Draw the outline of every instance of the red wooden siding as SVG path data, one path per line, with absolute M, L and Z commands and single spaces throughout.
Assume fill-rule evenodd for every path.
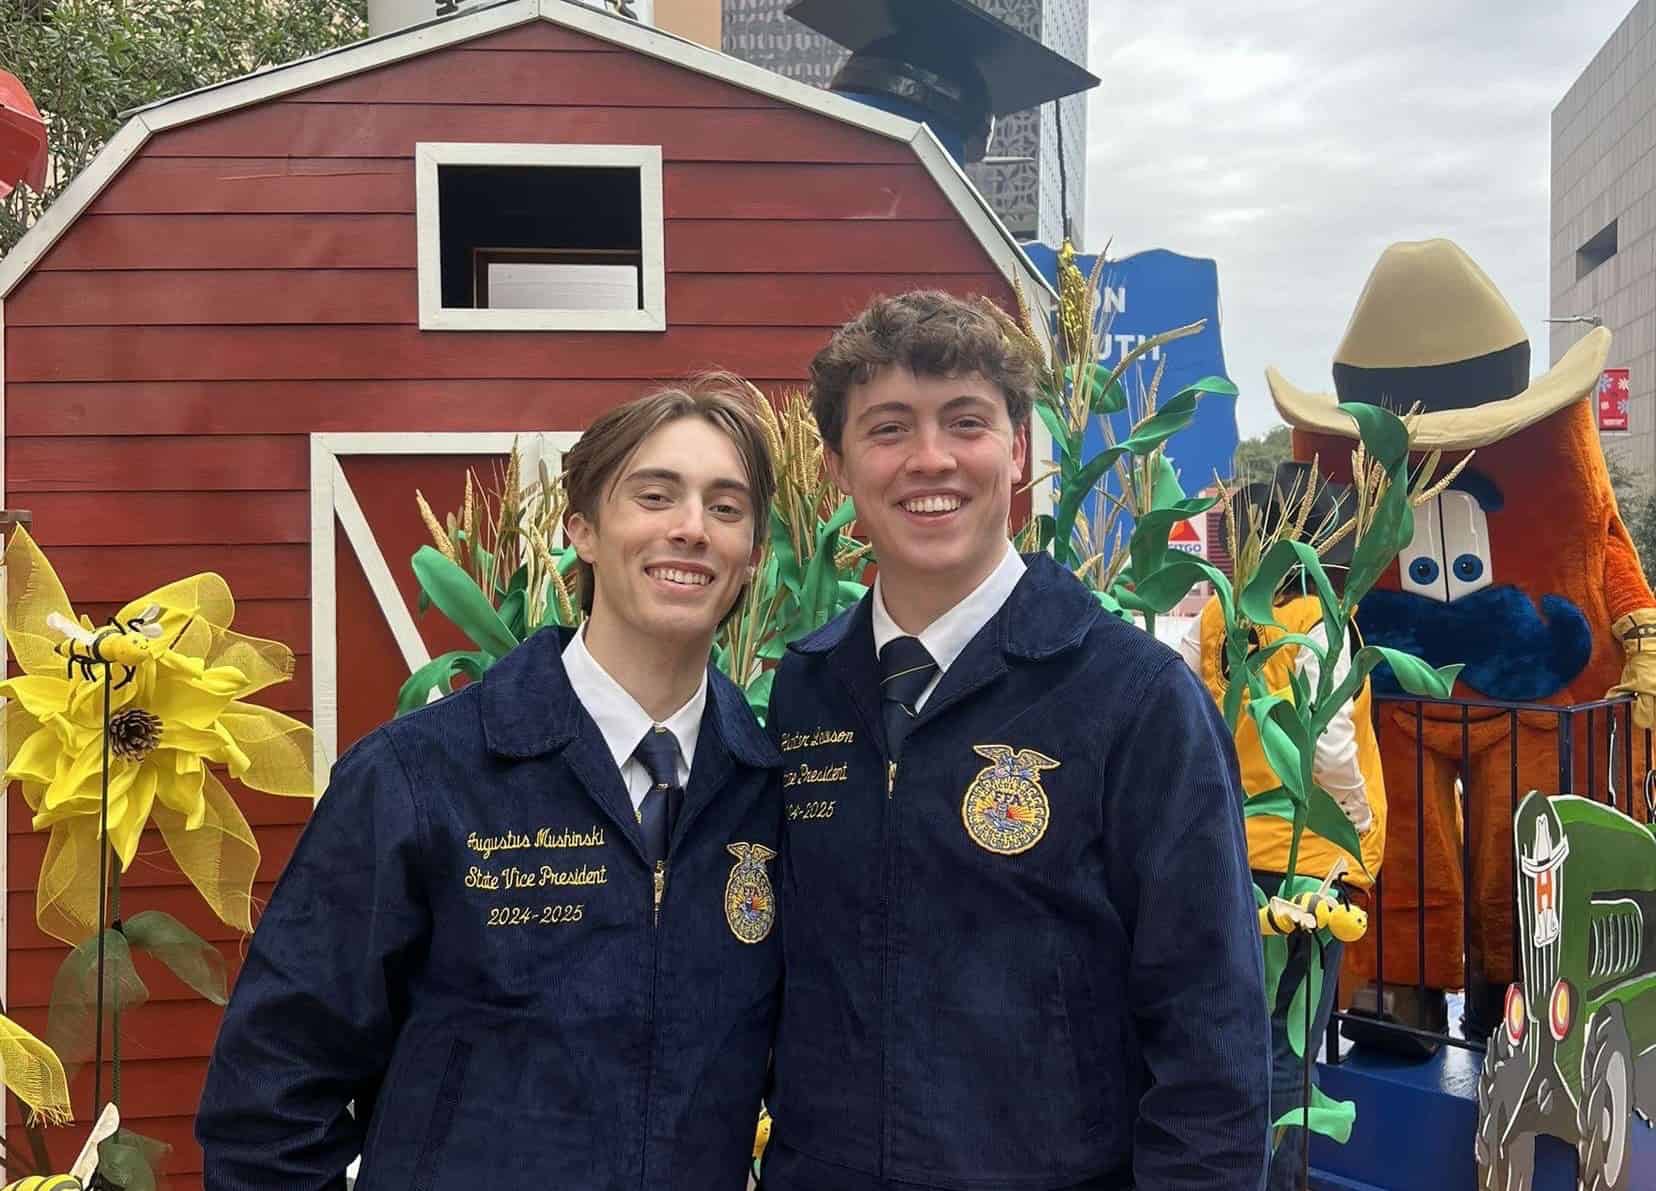
M 1010 301 L 1010 290 L 907 146 L 540 22 L 155 136 L 5 301 L 6 504 L 28 509 L 78 608 L 101 617 L 154 584 L 205 568 L 221 572 L 241 600 L 237 628 L 286 640 L 298 653 L 295 680 L 262 694 L 266 703 L 310 718 L 309 433 L 570 429 L 655 382 L 707 366 L 733 367 L 772 392 L 803 382 L 810 354 L 873 294 L 928 285 Z M 669 330 L 660 334 L 424 333 L 417 330 L 413 147 L 417 140 L 662 145 Z M 198 1188 L 200 1156 L 188 1132 L 218 1014 L 145 962 L 153 1002 L 130 1023 L 124 1105 L 135 1128 L 173 1142 L 172 1186 Z M 26 807 L 14 797 L 9 813 L 9 1005 L 37 1031 L 62 949 L 33 927 L 33 888 L 45 839 L 29 831 Z M 341 748 L 391 711 L 387 695 L 401 679 L 387 629 L 341 536 L 337 559 L 340 632 L 376 662 L 354 670 L 340 693 Z M 347 461 L 347 471 L 401 584 L 411 544 L 423 539 L 410 502 L 417 482 L 440 509 L 454 504 L 407 463 Z M 223 948 L 234 970 L 242 943 L 213 921 L 153 839 L 129 878 L 130 908 L 167 907 Z M 265 897 L 305 819 L 304 801 L 237 793 L 260 832 Z M 79 1142 L 64 1131 L 53 1143 L 67 1161 Z M 74 1085 L 84 1113 L 90 1072 Z

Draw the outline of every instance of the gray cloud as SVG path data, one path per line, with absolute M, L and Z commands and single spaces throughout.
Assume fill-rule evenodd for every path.
M 1491 275 L 1530 331 L 1537 373 L 1547 361 L 1550 114 L 1557 102 L 1629 11 L 1629 0 L 1585 0 L 1572 6 L 1537 0 L 1359 0 L 1339 5 L 1277 0 L 1230 6 L 1174 0 L 1155 6 L 1100 0 L 1092 5 L 1091 69 L 1104 80 L 1089 102 L 1087 251 L 1111 242 L 1112 258 L 1157 246 L 1218 260 L 1227 366 L 1241 390 L 1237 420 L 1245 437 L 1278 424 L 1262 376 L 1269 363 L 1306 388 L 1329 388 L 1331 357 L 1365 278 L 1387 243 L 1443 235 L 1456 241 Z

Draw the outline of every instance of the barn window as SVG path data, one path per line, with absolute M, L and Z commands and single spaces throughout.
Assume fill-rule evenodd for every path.
M 429 330 L 545 330 L 664 331 L 665 317 L 660 147 L 624 146 L 421 143 L 415 147 L 420 327 Z

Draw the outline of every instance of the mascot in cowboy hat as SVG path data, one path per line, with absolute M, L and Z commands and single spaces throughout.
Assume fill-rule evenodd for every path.
M 1455 243 L 1433 240 L 1388 247 L 1368 279 L 1332 365 L 1337 395 L 1303 392 L 1272 368 L 1266 375 L 1277 411 L 1292 428 L 1295 459 L 1312 460 L 1332 479 L 1348 483 L 1355 425 L 1335 404 L 1361 401 L 1416 415 L 1412 444 L 1418 452 L 1442 450 L 1444 470 L 1471 452 L 1473 458 L 1447 491 L 1415 509 L 1413 540 L 1357 612 L 1364 641 L 1406 650 L 1434 664 L 1465 663 L 1455 695 L 1510 703 L 1572 705 L 1630 691 L 1638 730 L 1656 723 L 1656 602 L 1616 505 L 1590 406 L 1611 340 L 1608 330 L 1594 328 L 1542 376 L 1531 380 L 1530 346 L 1520 321 L 1483 271 Z M 1500 995 L 1513 975 L 1512 806 L 1529 789 L 1558 790 L 1562 742 L 1570 745 L 1576 791 L 1586 791 L 1590 757 L 1601 798 L 1613 742 L 1617 767 L 1631 754 L 1636 772 L 1617 777 L 1623 796 L 1644 774 L 1645 746 L 1630 739 L 1626 713 L 1576 714 L 1569 729 L 1553 713 L 1472 707 L 1464 723 L 1460 708 L 1381 705 L 1379 736 L 1390 813 L 1380 924 L 1349 957 L 1354 986 L 1373 979 L 1383 956 L 1382 986 L 1404 985 L 1375 1006 L 1372 987 L 1358 992 L 1358 1005 L 1441 1030 L 1446 1021 L 1442 989 L 1467 989 L 1467 1032 L 1483 1036 L 1501 1017 Z M 1397 691 L 1388 672 L 1380 672 L 1375 689 Z

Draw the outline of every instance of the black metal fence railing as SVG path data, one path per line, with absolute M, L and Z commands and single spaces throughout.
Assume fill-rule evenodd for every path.
M 1518 979 L 1519 931 L 1512 854 L 1512 824 L 1519 801 L 1532 789 L 1592 797 L 1643 821 L 1652 818 L 1652 733 L 1634 726 L 1632 695 L 1564 706 L 1459 698 L 1438 700 L 1376 694 L 1373 713 L 1387 763 L 1388 838 L 1386 856 L 1368 897 L 1370 952 L 1355 966 L 1350 946 L 1339 980 L 1364 977 L 1363 1001 L 1371 1011 L 1336 1008 L 1328 1027 L 1326 1058 L 1341 1062 L 1340 1033 L 1372 1039 L 1379 1034 L 1426 1050 L 1436 1044 L 1483 1052 L 1491 1019 L 1474 1000 L 1503 996 L 1508 980 Z M 1461 903 L 1460 939 L 1431 937 L 1428 921 L 1427 799 L 1450 799 L 1458 814 Z M 1448 1019 L 1438 1026 L 1400 1020 L 1384 1012 L 1394 993 L 1413 989 L 1415 1005 L 1426 1005 L 1442 991 L 1461 991 L 1467 996 L 1467 1027 Z M 1511 945 L 1504 971 L 1475 945 L 1493 897 L 1505 898 L 1496 919 L 1511 917 Z M 1413 887 L 1387 893 L 1387 870 L 1407 881 L 1393 847 L 1405 814 L 1413 814 Z M 1480 840 L 1498 854 L 1477 857 L 1480 868 L 1493 863 L 1507 874 L 1503 889 L 1479 891 L 1474 880 L 1474 842 Z M 1392 954 L 1387 955 L 1386 901 L 1399 901 L 1412 892 L 1413 929 L 1398 930 L 1394 910 Z M 1438 990 L 1427 977 L 1434 964 L 1442 971 L 1445 948 L 1460 950 L 1449 962 L 1464 975 L 1457 989 Z M 1454 792 L 1428 788 L 1428 771 L 1438 787 L 1451 780 Z M 1412 747 L 1412 767 L 1397 759 Z M 1414 799 L 1406 798 L 1408 776 L 1412 778 Z

